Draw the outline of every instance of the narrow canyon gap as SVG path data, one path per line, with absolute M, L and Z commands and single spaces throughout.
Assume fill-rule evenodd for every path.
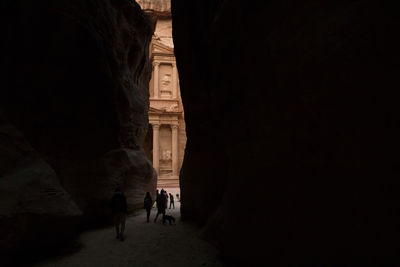
M 157 188 L 166 190 L 178 199 L 180 191 L 179 186 L 179 174 L 183 161 L 186 142 L 186 137 L 184 115 L 184 108 L 181 100 L 178 74 L 174 52 L 174 46 L 172 36 L 172 28 L 171 5 L 170 0 L 140 0 L 138 2 L 143 10 L 150 16 L 154 25 L 154 33 L 150 44 L 149 55 L 153 68 L 152 75 L 149 86 L 150 105 L 149 106 L 149 129 L 143 147 L 147 156 L 152 162 L 157 175 Z

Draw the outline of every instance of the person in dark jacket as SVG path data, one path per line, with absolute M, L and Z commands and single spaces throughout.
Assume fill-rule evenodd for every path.
M 157 197 L 156 203 L 157 207 L 157 213 L 155 218 L 154 221 L 156 224 L 157 219 L 160 214 L 165 215 L 166 203 L 166 199 L 163 188 L 160 193 Z
M 174 197 L 170 192 L 169 194 L 170 204 L 169 208 L 170 210 L 172 205 L 174 210 L 175 207 L 174 204 Z
M 144 209 L 146 210 L 147 218 L 147 222 L 149 222 L 150 213 L 152 208 L 153 202 L 152 198 L 149 192 L 146 192 L 146 194 L 144 200 Z
M 116 231 L 116 238 L 121 240 L 121 241 L 125 240 L 123 235 L 125 227 L 126 216 L 127 210 L 127 204 L 125 196 L 122 193 L 120 188 L 116 188 L 113 196 L 111 200 L 111 209 L 113 214 L 113 218 Z
M 166 203 L 165 202 L 165 207 L 168 208 L 168 200 L 169 196 L 166 190 L 164 190 L 165 201 Z

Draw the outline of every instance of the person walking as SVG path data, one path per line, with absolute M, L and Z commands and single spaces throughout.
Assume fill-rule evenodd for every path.
M 156 202 L 157 208 L 157 213 L 155 218 L 154 221 L 156 223 L 158 217 L 161 213 L 164 217 L 165 213 L 166 205 L 166 200 L 164 192 L 163 188 L 157 198 Z
M 144 208 L 146 211 L 147 218 L 147 222 L 149 222 L 150 213 L 153 205 L 153 201 L 151 196 L 149 192 L 146 192 L 146 194 L 144 200 Z
M 127 204 L 125 196 L 122 193 L 120 187 L 116 188 L 110 204 L 113 216 L 114 225 L 116 230 L 116 238 L 122 240 L 120 241 L 124 241 L 124 235 L 126 217 L 127 209 Z
M 159 196 L 160 194 L 159 195 L 159 190 L 156 190 L 156 198 L 155 203 L 152 204 L 156 206 L 158 204 L 156 204 Z
M 166 190 L 164 190 L 165 202 L 165 207 L 168 208 L 168 194 Z
M 174 204 L 174 197 L 170 192 L 169 194 L 169 198 L 170 204 L 169 208 L 170 210 L 172 205 L 174 210 L 175 207 Z

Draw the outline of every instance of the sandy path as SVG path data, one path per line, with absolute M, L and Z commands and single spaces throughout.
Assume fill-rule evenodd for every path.
M 115 230 L 111 227 L 105 229 L 95 230 L 83 233 L 80 237 L 80 241 L 83 245 L 82 249 L 75 253 L 61 258 L 48 260 L 40 263 L 34 266 L 135 266 L 222 266 L 217 257 L 217 250 L 212 246 L 199 238 L 198 233 L 193 226 L 180 222 L 179 207 L 179 202 L 175 209 L 167 209 L 167 214 L 171 214 L 177 219 L 175 225 L 162 225 L 160 215 L 157 223 L 152 222 L 157 210 L 153 208 L 150 219 L 150 223 L 146 223 L 146 217 L 144 211 L 135 216 L 129 217 L 126 224 L 125 237 L 125 241 L 121 242 L 115 238 Z

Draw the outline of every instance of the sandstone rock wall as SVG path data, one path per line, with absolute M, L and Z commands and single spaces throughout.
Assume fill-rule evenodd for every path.
M 73 238 L 82 213 L 71 197 L 61 186 L 57 176 L 53 169 L 42 159 L 38 155 L 17 130 L 0 118 L 0 197 L 0 257 L 3 265 L 5 256 L 15 257 L 14 252 L 28 250 L 34 253 L 43 246 L 57 246 Z M 56 233 L 58 238 L 53 238 Z
M 217 241 L 227 259 L 243 265 L 278 263 L 283 264 L 388 263 L 399 262 L 398 249 L 400 214 L 398 167 L 399 106 L 395 97 L 399 82 L 399 41 L 397 34 L 399 23 L 394 1 L 233 1 L 194 1 L 172 0 L 173 32 L 188 137 L 184 163 L 181 173 L 182 217 L 203 224 L 207 236 Z
M 28 212 L 36 216 L 49 213 L 51 218 L 42 220 L 43 227 L 48 227 L 57 215 L 58 209 L 65 211 L 64 217 L 74 217 L 82 211 L 84 221 L 98 223 L 109 217 L 109 201 L 116 186 L 120 185 L 127 196 L 130 210 L 141 207 L 145 191 L 155 191 L 156 177 L 150 162 L 146 158 L 141 147 L 148 127 L 148 86 L 151 73 L 151 66 L 148 60 L 148 50 L 153 30 L 150 18 L 144 14 L 136 2 L 124 0 L 48 1 L 2 1 L 1 14 L 2 39 L 1 46 L 2 59 L 1 68 L 0 110 L 9 126 L 17 129 L 27 146 L 31 147 L 34 161 L 14 166 L 13 154 L 18 153 L 17 147 L 10 146 L 0 159 L 0 169 L 5 171 L 0 173 L 0 191 L 10 193 L 0 195 L 0 203 L 15 203 L 11 206 L 5 205 L 6 212 L 1 211 L 0 217 L 8 220 L 9 214 L 26 214 L 25 210 L 16 204 L 24 200 L 13 201 L 21 195 L 31 196 L 29 192 L 44 192 L 41 196 L 35 193 L 40 205 L 49 200 L 55 203 Z M 35 229 L 37 221 L 29 221 L 28 232 Z M 8 136 L 3 134 L 0 138 L 0 144 L 7 144 Z M 61 229 L 56 229 L 52 238 L 58 238 Z M 24 235 L 18 228 L 15 232 Z M 66 233 L 73 232 L 67 229 Z

